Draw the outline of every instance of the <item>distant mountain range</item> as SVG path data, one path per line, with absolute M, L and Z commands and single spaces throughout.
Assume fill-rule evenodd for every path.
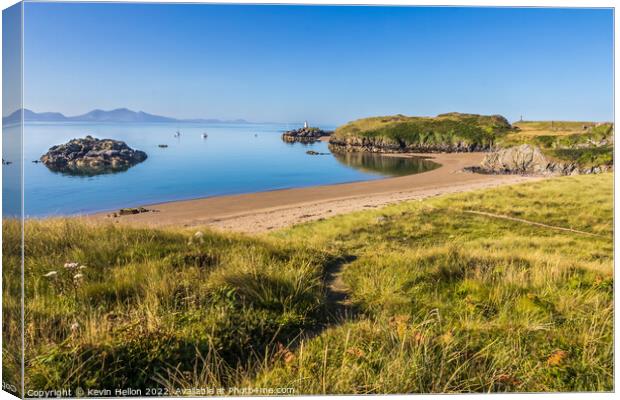
M 230 120 L 210 119 L 178 119 L 151 114 L 141 111 L 136 112 L 125 108 L 120 108 L 108 111 L 97 109 L 81 115 L 75 116 L 66 116 L 61 113 L 55 112 L 46 112 L 38 113 L 28 109 L 24 109 L 24 122 L 119 122 L 123 123 L 130 122 L 180 122 L 203 123 L 248 123 L 248 121 L 241 119 Z M 8 116 L 3 118 L 3 125 L 10 124 L 19 123 L 21 119 L 19 109 Z

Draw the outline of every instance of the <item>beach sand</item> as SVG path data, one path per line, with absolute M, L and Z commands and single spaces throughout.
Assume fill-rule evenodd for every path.
M 401 157 L 422 156 L 441 164 L 439 168 L 425 173 L 368 181 L 290 189 L 235 195 L 204 198 L 148 205 L 143 206 L 152 212 L 110 218 L 107 213 L 100 213 L 87 217 L 116 223 L 155 227 L 173 226 L 190 227 L 207 226 L 218 229 L 250 233 L 259 233 L 345 213 L 366 209 L 374 208 L 401 201 L 419 199 L 445 194 L 499 186 L 538 179 L 529 177 L 509 175 L 486 175 L 464 172 L 463 167 L 479 165 L 485 153 L 439 153 L 435 154 L 407 154 L 389 155 Z

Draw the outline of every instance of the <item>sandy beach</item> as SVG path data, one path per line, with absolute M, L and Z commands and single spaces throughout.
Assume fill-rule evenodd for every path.
M 390 155 L 401 157 L 422 156 L 438 163 L 442 166 L 426 173 L 369 181 L 281 190 L 226 196 L 204 198 L 147 205 L 143 206 L 153 212 L 116 217 L 112 217 L 107 213 L 93 214 L 90 218 L 118 223 L 152 227 L 175 226 L 187 227 L 206 226 L 231 231 L 251 233 L 259 233 L 349 212 L 378 207 L 402 201 L 420 199 L 439 195 L 500 186 L 541 178 L 505 175 L 486 175 L 463 172 L 464 167 L 478 165 L 485 153 L 437 153 L 435 154 L 408 154 Z

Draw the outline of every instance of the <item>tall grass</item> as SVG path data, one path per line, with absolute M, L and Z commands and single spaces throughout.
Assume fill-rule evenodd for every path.
M 218 355 L 223 371 L 236 368 L 281 342 L 288 343 L 303 327 L 315 325 L 323 303 L 323 266 L 329 255 L 302 245 L 291 247 L 269 240 L 205 232 L 198 236 L 189 231 L 134 229 L 110 225 L 96 226 L 74 220 L 60 220 L 26 222 L 26 260 L 25 264 L 26 300 L 26 376 L 29 387 L 46 389 L 77 385 L 83 388 L 122 387 L 144 388 L 157 384 L 156 377 L 180 368 L 184 370 L 204 357 Z M 65 263 L 77 263 L 76 268 L 65 268 Z M 76 281 L 76 274 L 84 276 Z
M 397 205 L 373 212 L 358 213 L 292 229 L 295 235 L 341 241 L 342 250 L 359 256 L 344 269 L 344 279 L 350 289 L 350 298 L 366 317 L 326 331 L 322 336 L 304 345 L 296 363 L 284 363 L 260 374 L 256 380 L 262 385 L 294 385 L 301 393 L 386 393 L 524 391 L 597 391 L 613 389 L 613 301 L 612 176 L 608 175 L 570 177 Z M 594 233 L 598 236 L 560 231 L 527 223 L 468 213 L 470 209 Z
M 292 387 L 296 393 L 370 393 L 611 390 L 613 386 L 613 309 L 612 174 L 563 178 L 400 204 L 377 210 L 353 213 L 257 237 L 182 229 L 155 230 L 91 224 L 75 219 L 28 220 L 26 224 L 26 387 L 30 389 L 160 387 L 164 394 L 192 394 L 181 390 L 199 387 Z M 330 321 L 329 270 L 340 264 L 349 302 L 358 310 L 354 319 Z M 18 225 L 13 221 L 4 221 L 4 263 L 19 261 Z M 592 233 L 588 235 L 529 224 L 527 220 Z M 5 285 L 14 285 L 18 274 L 4 274 Z M 10 312 L 11 296 L 5 291 L 3 312 Z M 492 215 L 520 218 L 509 221 Z M 492 216 L 468 212 L 485 211 Z

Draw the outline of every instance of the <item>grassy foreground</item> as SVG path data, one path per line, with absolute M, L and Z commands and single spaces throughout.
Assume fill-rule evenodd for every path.
M 27 221 L 26 228 L 26 389 L 160 387 L 163 394 L 184 394 L 176 390 L 200 387 L 290 387 L 297 393 L 361 393 L 613 390 L 613 175 L 604 174 L 556 179 L 413 202 L 341 216 L 258 237 L 180 230 L 139 230 L 110 225 L 94 227 L 72 220 Z M 329 272 L 341 271 L 355 317 L 334 320 Z M 5 263 L 17 261 L 16 224 L 4 223 Z M 576 232 L 558 230 L 553 227 L 573 228 Z

